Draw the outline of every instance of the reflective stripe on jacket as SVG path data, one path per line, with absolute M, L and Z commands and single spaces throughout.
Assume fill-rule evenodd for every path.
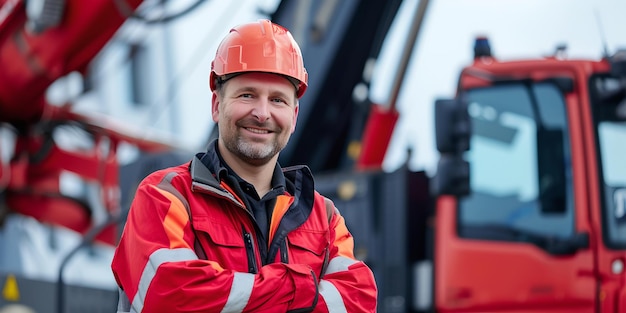
M 336 209 L 329 220 L 324 198 L 314 190 L 312 176 L 307 166 L 284 169 L 285 178 L 295 187 L 278 197 L 271 219 L 268 252 L 274 262 L 264 266 L 258 250 L 253 218 L 229 187 L 217 181 L 207 167 L 196 156 L 190 163 L 156 172 L 144 179 L 137 190 L 122 237 L 113 259 L 112 268 L 116 280 L 121 290 L 119 312 L 376 312 L 377 289 L 372 272 L 364 263 L 355 259 L 353 253 L 353 239 L 345 225 L 345 221 Z

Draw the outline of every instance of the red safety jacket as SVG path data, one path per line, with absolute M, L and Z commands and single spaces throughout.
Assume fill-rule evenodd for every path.
M 271 217 L 267 252 L 275 261 L 263 266 L 257 245 L 254 218 L 235 193 L 202 163 L 200 154 L 187 164 L 155 172 L 144 179 L 138 188 L 119 245 L 116 250 L 112 264 L 113 273 L 120 288 L 119 312 L 376 312 L 377 300 L 377 287 L 371 270 L 362 262 L 355 259 L 353 253 L 353 239 L 337 209 L 331 204 L 330 217 L 325 202 L 330 202 L 314 190 L 312 174 L 307 167 L 294 167 L 282 170 L 289 186 L 284 195 L 279 195 Z

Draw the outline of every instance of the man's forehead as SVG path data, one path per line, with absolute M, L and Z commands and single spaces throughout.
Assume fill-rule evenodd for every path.
M 283 85 L 289 90 L 282 90 L 285 92 L 296 92 L 297 88 L 293 81 L 287 77 L 279 74 L 259 72 L 251 72 L 245 73 L 237 74 L 232 77 L 229 77 L 224 83 L 225 85 L 229 85 L 229 83 L 235 83 L 231 85 L 236 88 L 244 88 L 247 86 L 250 88 L 257 88 L 261 86 L 265 86 L 269 83 L 274 83 Z

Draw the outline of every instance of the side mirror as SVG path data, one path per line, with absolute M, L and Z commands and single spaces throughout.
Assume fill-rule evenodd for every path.
M 469 142 L 471 135 L 471 121 L 469 117 L 467 102 L 459 99 L 438 99 L 435 103 L 435 122 L 436 144 L 438 151 L 443 154 L 451 153 L 454 154 L 461 154 L 469 149 Z
M 437 173 L 433 180 L 431 192 L 436 196 L 443 195 L 451 195 L 459 197 L 469 195 L 471 191 L 470 188 L 470 167 L 468 162 L 459 156 L 442 154 L 437 165 Z
M 469 163 L 463 159 L 463 155 L 470 148 L 471 126 L 471 121 L 469 115 L 467 102 L 459 98 L 455 99 L 440 99 L 435 101 L 435 124 L 436 142 L 437 148 L 440 153 L 440 158 L 438 163 L 437 172 L 432 185 L 432 193 L 436 196 L 444 194 L 458 196 L 464 196 L 470 193 L 470 175 Z

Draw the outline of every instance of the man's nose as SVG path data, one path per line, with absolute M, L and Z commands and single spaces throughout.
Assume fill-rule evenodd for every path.
M 260 122 L 264 122 L 270 118 L 270 105 L 269 100 L 264 99 L 260 99 L 254 107 L 252 111 L 252 115 L 256 117 Z

